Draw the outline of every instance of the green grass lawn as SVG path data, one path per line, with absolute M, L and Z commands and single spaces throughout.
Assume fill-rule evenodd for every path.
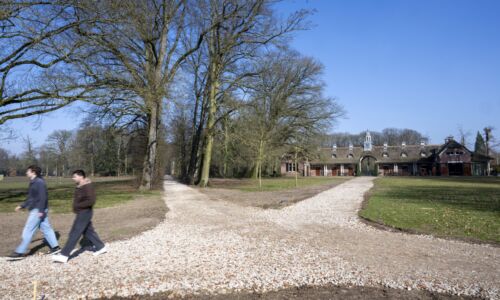
M 262 188 L 259 187 L 259 181 L 255 179 L 227 180 L 211 180 L 209 187 L 235 189 L 247 192 L 270 191 L 276 191 L 296 188 L 295 181 L 295 177 L 281 177 L 277 178 L 262 178 Z M 335 184 L 339 184 L 353 177 L 317 177 L 299 177 L 297 187 L 299 188 L 313 186 Z
M 130 200 L 139 195 L 156 195 L 160 193 L 157 191 L 143 193 L 139 193 L 135 187 L 133 178 L 123 178 L 101 177 L 99 178 L 91 178 L 95 185 L 97 198 L 95 208 L 100 208 L 114 206 Z M 46 181 L 48 186 L 49 200 L 49 205 L 51 212 L 58 213 L 67 213 L 72 211 L 72 203 L 75 185 L 73 181 L 69 178 L 47 178 Z M 18 177 L 11 178 L 7 177 L 2 181 L 0 181 L 0 212 L 13 212 L 15 207 L 26 199 L 29 182 L 28 178 Z
M 500 178 L 481 178 L 477 177 L 461 178 L 414 178 L 393 177 L 389 178 L 378 178 L 375 182 L 375 187 L 371 190 L 369 200 L 359 214 L 364 218 L 393 227 L 423 233 L 441 236 L 472 239 L 500 243 Z

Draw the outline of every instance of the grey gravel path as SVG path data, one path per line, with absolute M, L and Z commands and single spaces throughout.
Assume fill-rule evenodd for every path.
M 480 296 L 500 300 L 500 248 L 414 235 L 382 231 L 369 227 L 358 221 L 356 214 L 364 194 L 372 185 L 372 177 L 359 177 L 282 210 L 267 210 L 239 206 L 221 201 L 210 201 L 202 194 L 186 186 L 169 181 L 165 182 L 165 200 L 170 209 L 164 221 L 155 228 L 129 240 L 109 244 L 110 252 L 97 258 L 86 252 L 63 265 L 52 263 L 48 257 L 31 257 L 19 262 L 0 261 L 0 299 L 25 299 L 32 297 L 33 281 L 37 281 L 47 299 L 73 299 L 120 295 L 148 294 L 163 291 L 173 291 L 175 295 L 203 293 L 228 293 L 243 290 L 268 291 L 292 286 L 334 284 L 375 286 L 381 285 L 404 289 L 423 289 L 439 292 Z

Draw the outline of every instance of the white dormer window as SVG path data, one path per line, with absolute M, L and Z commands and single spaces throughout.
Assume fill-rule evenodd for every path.
M 386 152 L 384 152 L 383 155 L 384 159 L 385 158 L 389 157 L 388 153 Z
M 402 152 L 401 155 L 401 157 L 407 157 L 407 154 L 404 152 Z

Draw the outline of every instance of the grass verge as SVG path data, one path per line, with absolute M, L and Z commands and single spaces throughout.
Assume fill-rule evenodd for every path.
M 394 228 L 443 237 L 448 237 L 496 243 L 500 243 L 500 178 L 473 177 L 467 178 L 415 178 L 405 177 L 398 178 L 392 177 L 377 179 L 367 202 L 359 213 L 362 218 Z
M 130 178 L 109 178 L 103 177 L 92 179 L 95 185 L 97 200 L 95 208 L 103 208 L 118 205 L 131 200 L 140 195 L 145 196 L 152 196 L 159 195 L 160 191 L 138 192 L 135 186 L 134 179 Z M 75 185 L 71 179 L 67 178 L 46 178 L 48 188 L 49 200 L 49 207 L 52 213 L 67 213 L 72 212 L 72 204 Z M 20 177 L 7 178 L 0 182 L 0 212 L 13 212 L 15 207 L 26 199 L 29 183 L 28 179 Z

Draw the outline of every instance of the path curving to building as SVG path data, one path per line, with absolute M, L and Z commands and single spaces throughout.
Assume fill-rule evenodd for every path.
M 295 286 L 333 284 L 350 285 L 381 286 L 404 289 L 419 289 L 456 294 L 480 296 L 493 299 L 500 299 L 500 248 L 409 234 L 381 231 L 363 224 L 357 219 L 357 211 L 363 199 L 363 194 L 373 186 L 372 177 L 359 177 L 293 205 L 279 210 L 268 210 L 240 206 L 222 201 L 211 201 L 206 196 L 187 186 L 171 181 L 165 181 L 165 200 L 170 210 L 160 225 L 129 240 L 109 243 L 110 252 L 96 258 L 86 251 L 64 265 L 52 263 L 48 256 L 34 256 L 18 262 L 0 261 L 0 299 L 25 299 L 33 296 L 33 281 L 38 281 L 39 289 L 50 299 L 69 299 L 107 297 L 114 295 L 124 296 L 169 291 L 179 295 L 202 293 L 226 293 L 246 290 L 262 292 Z

